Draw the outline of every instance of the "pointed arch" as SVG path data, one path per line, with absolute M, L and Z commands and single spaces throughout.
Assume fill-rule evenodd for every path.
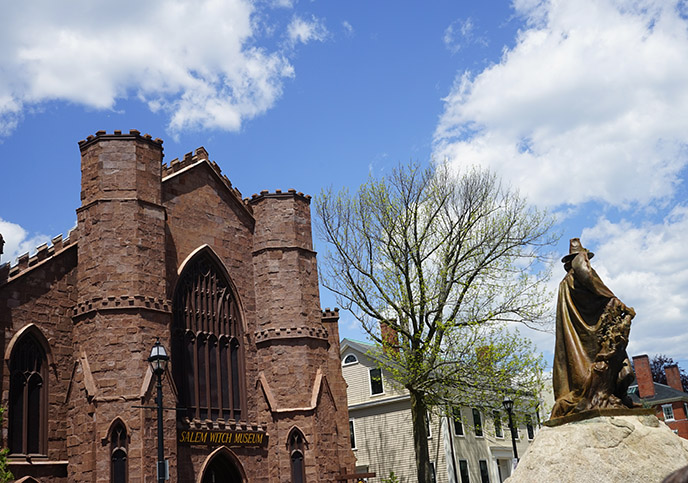
M 197 483 L 208 483 L 214 481 L 228 483 L 242 483 L 247 481 L 246 473 L 239 459 L 234 452 L 225 446 L 221 446 L 211 453 L 202 464 L 197 481 Z
M 209 244 L 204 244 L 192 251 L 182 262 L 179 266 L 177 272 L 179 278 L 186 269 L 188 265 L 194 258 L 203 253 L 214 260 L 218 268 L 222 273 L 228 282 L 231 289 L 235 296 L 235 300 L 240 314 L 244 313 L 243 305 L 237 288 L 229 274 L 222 260 L 212 248 Z M 241 316 L 240 321 L 242 325 L 242 333 L 247 333 L 246 321 Z M 178 282 L 174 292 L 176 293 L 176 289 L 179 285 Z
M 24 336 L 30 334 L 42 348 L 45 354 L 49 366 L 53 367 L 54 363 L 50 345 L 47 339 L 39 327 L 35 323 L 30 323 L 22 328 L 13 335 L 8 344 L 5 353 L 5 359 L 6 363 L 9 363 L 11 355 L 18 340 Z
M 116 416 L 111 422 L 101 440 L 102 444 L 106 444 L 111 438 L 113 430 L 116 426 L 116 425 L 121 424 L 124 428 L 129 439 L 132 433 L 129 426 L 120 416 Z
M 31 476 L 26 476 L 14 481 L 16 482 L 14 483 L 40 483 L 40 481 L 35 478 Z
M 246 413 L 246 403 L 244 373 L 244 341 L 245 325 L 236 289 L 222 261 L 208 245 L 203 245 L 190 254 L 181 265 L 173 299 L 172 345 L 173 379 L 178 390 L 180 404 L 187 408 L 186 417 L 190 420 L 240 420 Z
M 305 464 L 306 440 L 304 434 L 298 427 L 294 426 L 289 433 L 287 440 L 287 448 L 290 456 L 291 478 L 291 483 L 305 483 L 306 479 L 305 470 Z
M 111 423 L 108 429 L 106 442 L 109 442 L 110 460 L 110 479 L 111 483 L 128 483 L 128 446 L 131 435 L 131 431 L 122 418 L 116 416 Z
M 16 333 L 12 338 L 5 354 L 10 376 L 9 385 L 8 446 L 12 455 L 47 455 L 47 432 L 48 380 L 48 370 L 50 347 L 46 338 L 37 326 L 30 324 Z

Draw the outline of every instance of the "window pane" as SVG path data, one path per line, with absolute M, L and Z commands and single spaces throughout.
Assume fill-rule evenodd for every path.
M 528 439 L 530 440 L 534 439 L 534 428 L 532 422 L 532 418 L 530 415 L 526 415 L 526 423 Z
M 482 426 L 481 415 L 478 409 L 474 408 L 472 409 L 474 428 L 476 437 L 477 436 L 483 436 L 483 431 Z
M 218 350 L 218 342 L 216 337 L 212 336 L 209 340 L 208 346 L 209 354 L 209 368 L 210 396 L 209 405 L 211 409 L 211 419 L 216 420 L 219 416 L 219 410 L 220 404 L 219 400 L 218 379 L 218 366 L 217 362 Z
M 10 385 L 9 425 L 9 446 L 11 453 L 23 453 L 23 439 L 24 405 L 25 379 L 22 373 L 18 373 L 12 377 Z
M 241 418 L 240 399 L 239 374 L 239 344 L 237 340 L 233 338 L 231 345 L 231 361 L 232 383 L 233 407 L 233 411 L 234 419 L 238 420 Z
M 666 406 L 662 406 L 665 420 L 671 421 L 674 420 L 674 416 L 673 409 L 671 405 L 664 405 Z
M 40 431 L 40 424 L 41 394 L 42 380 L 38 374 L 33 374 L 28 382 L 28 392 L 27 427 L 26 438 L 27 436 L 27 453 L 31 454 L 35 454 L 39 453 Z
M 292 483 L 304 483 L 304 470 L 303 455 L 298 451 L 294 451 L 291 456 L 292 476 Z
M 381 368 L 374 368 L 370 370 L 370 374 L 371 394 L 374 395 L 383 393 L 383 386 Z
M 494 424 L 495 428 L 495 434 L 497 438 L 503 438 L 503 432 L 502 428 L 501 415 L 499 411 L 493 411 Z
M 484 460 L 480 460 L 479 462 L 481 478 L 481 482 L 484 483 L 490 483 L 487 462 Z
M 461 482 L 462 483 L 470 483 L 468 468 L 467 460 L 460 460 L 459 463 Z
M 461 413 L 461 408 L 453 408 L 452 411 L 454 423 L 454 434 L 458 436 L 463 436 L 464 432 Z
M 350 354 L 346 356 L 344 360 L 344 364 L 351 364 L 357 362 L 356 356 L 352 354 Z
M 351 447 L 352 449 L 356 449 L 356 444 L 354 428 L 354 424 L 353 420 L 349 420 L 350 437 Z
M 116 449 L 112 455 L 112 483 L 126 483 L 126 452 L 122 449 Z

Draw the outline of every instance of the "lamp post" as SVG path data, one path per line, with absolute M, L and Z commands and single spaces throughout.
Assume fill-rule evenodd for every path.
M 518 463 L 518 453 L 516 443 L 516 431 L 513 424 L 513 419 L 512 415 L 513 411 L 514 402 L 510 397 L 506 396 L 503 401 L 503 405 L 508 414 L 509 422 L 509 426 L 511 434 L 512 443 L 514 458 L 514 462 L 513 467 L 515 468 Z
M 169 358 L 164 347 L 161 344 L 158 337 L 148 359 L 153 373 L 157 376 L 157 395 L 156 399 L 157 409 L 158 431 L 158 450 L 157 473 L 157 479 L 159 483 L 164 483 L 166 476 L 166 468 L 164 456 L 163 423 L 163 419 L 162 415 L 163 407 L 162 376 L 166 369 Z

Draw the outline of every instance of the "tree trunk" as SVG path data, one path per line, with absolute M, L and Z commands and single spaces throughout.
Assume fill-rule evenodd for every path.
M 428 443 L 428 433 L 426 421 L 427 413 L 427 407 L 425 401 L 425 394 L 421 392 L 410 391 L 413 434 L 417 471 L 418 483 L 433 483 L 432 469 L 430 462 Z

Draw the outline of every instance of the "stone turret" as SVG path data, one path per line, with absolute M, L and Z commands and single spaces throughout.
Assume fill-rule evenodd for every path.
M 131 431 L 129 458 L 154 453 L 152 412 L 134 408 L 150 398 L 149 388 L 145 385 L 148 369 L 146 357 L 157 335 L 168 348 L 170 308 L 166 296 L 165 249 L 165 209 L 161 203 L 162 141 L 132 130 L 128 134 L 99 132 L 80 142 L 82 181 L 82 206 L 77 210 L 79 239 L 77 284 L 78 296 L 73 318 L 74 324 L 75 359 L 80 361 L 80 378 L 86 393 L 71 395 L 71 419 L 75 434 L 84 434 L 81 425 L 90 426 L 94 441 L 74 438 L 68 446 L 71 458 L 91 458 L 93 463 L 88 471 L 70 475 L 70 481 L 106 481 L 109 476 L 109 446 L 101 444 L 101 438 L 107 437 L 109 426 L 119 417 Z M 173 415 L 167 415 L 169 429 L 166 433 L 172 436 L 174 431 Z M 143 474 L 130 474 L 130 481 L 137 481 Z M 144 466 L 140 471 L 153 471 Z

